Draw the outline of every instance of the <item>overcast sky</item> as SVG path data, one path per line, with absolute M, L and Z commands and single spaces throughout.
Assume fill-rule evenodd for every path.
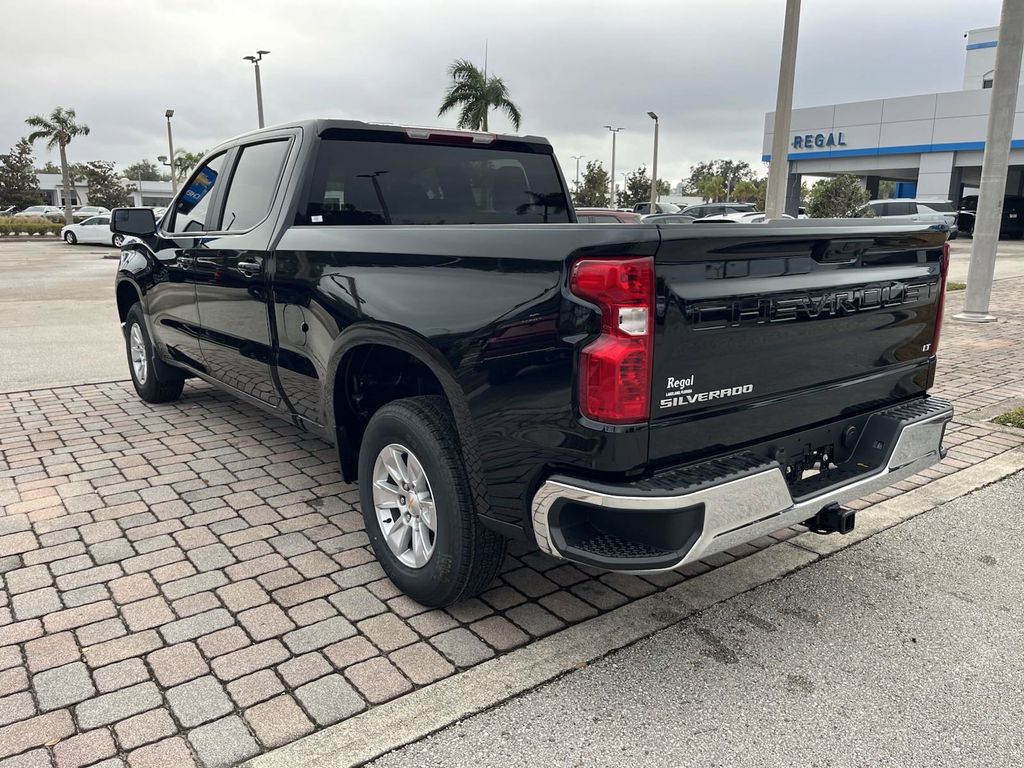
M 23 119 L 58 105 L 72 107 L 93 132 L 70 145 L 71 161 L 110 159 L 122 165 L 166 153 L 164 109 L 173 107 L 175 146 L 197 152 L 257 126 L 252 66 L 241 57 L 260 48 L 271 50 L 262 67 L 267 124 L 305 117 L 330 117 L 454 127 L 454 117 L 436 118 L 449 62 L 461 56 L 482 65 L 485 38 L 489 43 L 489 70 L 503 77 L 524 115 L 522 132 L 546 136 L 553 142 L 568 177 L 574 176 L 573 154 L 610 162 L 610 137 L 603 124 L 620 125 L 617 169 L 634 168 L 650 160 L 652 124 L 645 112 L 652 109 L 662 117 L 659 175 L 676 183 L 695 162 L 724 156 L 759 164 L 765 111 L 773 110 L 785 0 L 522 0 L 518 3 L 452 0 L 351 2 L 346 0 L 107 0 L 99 4 L 70 0 L 46 0 L 45 7 L 18 0 L 5 0 L 0 33 L 0 153 L 28 131 Z M 804 0 L 796 78 L 795 107 L 960 89 L 966 30 L 998 24 L 999 0 Z M 505 118 L 492 117 L 491 130 L 509 130 Z M 40 165 L 48 157 L 41 145 L 37 155 Z

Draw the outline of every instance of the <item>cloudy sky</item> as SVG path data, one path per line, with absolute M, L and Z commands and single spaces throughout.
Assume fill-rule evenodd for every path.
M 174 108 L 175 146 L 198 151 L 257 126 L 252 66 L 241 57 L 260 48 L 271 50 L 262 67 L 267 124 L 303 117 L 331 117 L 454 127 L 454 117 L 436 118 L 449 62 L 461 56 L 482 64 L 485 39 L 489 45 L 489 70 L 503 77 L 524 114 L 523 132 L 549 137 L 569 177 L 575 174 L 571 154 L 609 162 L 610 140 L 604 124 L 620 125 L 617 168 L 634 168 L 650 159 L 652 125 L 646 111 L 657 111 L 662 121 L 659 175 L 675 183 L 697 161 L 726 156 L 759 164 L 764 114 L 773 108 L 785 0 L 521 0 L 517 3 L 458 0 L 377 0 L 371 3 L 334 0 L 109 0 L 98 4 L 72 0 L 46 0 L 45 5 L 5 0 L 0 47 L 0 152 L 26 133 L 25 118 L 58 105 L 73 107 L 93 132 L 71 144 L 72 161 L 107 159 L 122 165 L 166 153 L 164 109 Z M 966 29 L 998 24 L 999 0 L 804 0 L 794 104 L 798 106 L 960 89 Z M 492 118 L 491 130 L 508 130 L 505 118 Z

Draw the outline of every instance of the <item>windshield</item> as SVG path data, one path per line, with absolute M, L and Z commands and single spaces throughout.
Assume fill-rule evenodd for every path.
M 321 144 L 307 203 L 296 219 L 298 224 L 327 225 L 564 223 L 570 221 L 571 212 L 552 155 L 526 145 L 497 148 L 394 141 L 357 141 L 325 139 Z

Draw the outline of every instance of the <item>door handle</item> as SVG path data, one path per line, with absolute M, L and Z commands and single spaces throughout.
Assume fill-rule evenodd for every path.
M 237 265 L 238 270 L 244 273 L 256 273 L 262 270 L 262 265 L 255 262 L 238 262 Z

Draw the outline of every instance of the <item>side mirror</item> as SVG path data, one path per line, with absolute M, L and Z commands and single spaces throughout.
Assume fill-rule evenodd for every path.
M 115 233 L 140 237 L 152 236 L 156 231 L 156 221 L 152 209 L 146 208 L 117 208 L 111 212 L 110 231 Z

